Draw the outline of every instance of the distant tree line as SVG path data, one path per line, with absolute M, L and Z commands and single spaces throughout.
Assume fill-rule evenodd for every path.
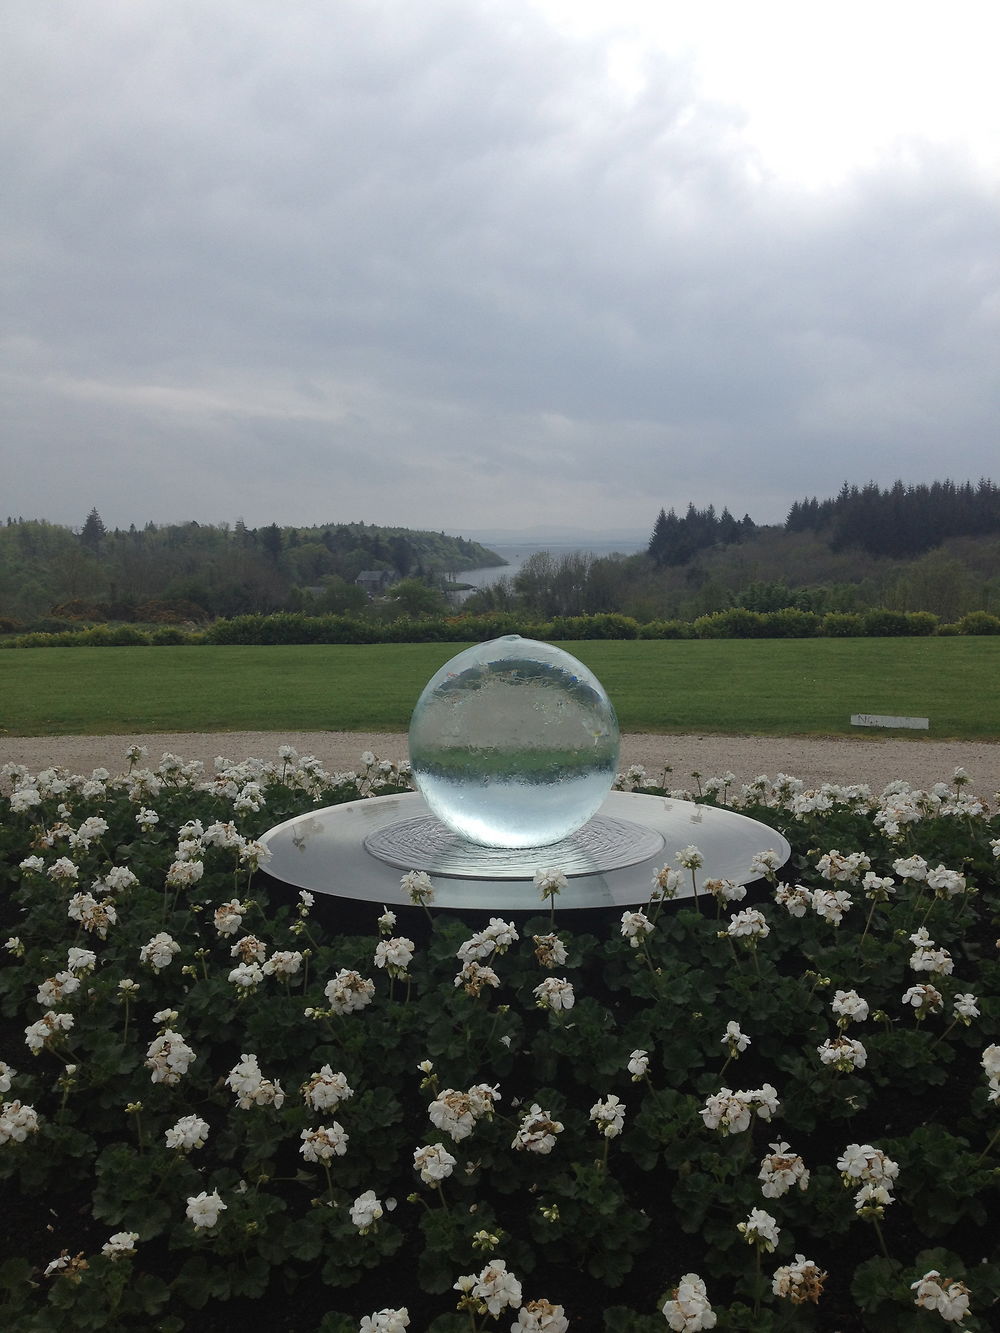
M 857 547 L 875 556 L 911 557 L 934 549 L 950 538 L 1000 535 L 1000 487 L 983 478 L 975 486 L 970 483 L 957 484 L 950 480 L 907 486 L 899 479 L 887 490 L 872 482 L 863 487 L 845 484 L 836 498 L 820 501 L 814 498 L 794 502 L 788 513 L 784 529 L 790 533 L 812 531 L 825 536 L 834 551 Z
M 738 522 L 726 507 L 718 516 L 712 504 L 703 510 L 699 510 L 691 503 L 682 519 L 678 517 L 672 507 L 668 512 L 660 508 L 647 548 L 649 557 L 657 567 L 686 565 L 697 553 L 713 546 L 740 543 L 753 533 L 756 526 L 747 514 Z
M 0 616 L 26 621 L 49 615 L 119 621 L 169 619 L 174 608 L 185 607 L 185 620 L 281 610 L 358 611 L 368 602 L 367 594 L 354 582 L 363 570 L 385 571 L 402 584 L 420 583 L 431 589 L 447 575 L 490 564 L 503 564 L 500 556 L 475 542 L 446 534 L 357 523 L 304 527 L 269 525 L 253 529 L 240 520 L 232 526 L 190 523 L 108 529 L 95 508 L 88 514 L 79 532 L 43 521 L 8 518 L 0 530 Z

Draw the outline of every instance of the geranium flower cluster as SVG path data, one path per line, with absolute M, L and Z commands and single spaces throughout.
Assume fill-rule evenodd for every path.
M 761 1089 L 746 1091 L 734 1091 L 724 1087 L 719 1092 L 708 1097 L 705 1106 L 699 1113 L 707 1128 L 716 1129 L 723 1135 L 743 1132 L 748 1129 L 754 1115 L 768 1122 L 779 1108 L 776 1089 L 766 1082 Z
M 501 1099 L 498 1087 L 480 1083 L 463 1092 L 449 1088 L 442 1091 L 429 1106 L 428 1115 L 433 1124 L 458 1143 L 473 1133 L 478 1120 L 492 1116 L 495 1104 Z
M 854 1197 L 855 1209 L 859 1216 L 881 1218 L 885 1209 L 895 1200 L 892 1191 L 899 1172 L 898 1164 L 872 1145 L 855 1143 L 847 1146 L 836 1164 L 846 1187 L 852 1188 L 861 1183 Z

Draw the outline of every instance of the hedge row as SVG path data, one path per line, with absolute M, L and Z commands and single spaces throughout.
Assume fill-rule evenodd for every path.
M 877 610 L 857 614 L 829 613 L 823 615 L 791 608 L 763 613 L 736 608 L 700 617 L 693 622 L 655 621 L 640 623 L 631 617 L 615 614 L 555 618 L 545 622 L 529 622 L 510 614 L 414 619 L 379 622 L 345 616 L 292 613 L 245 615 L 216 622 L 205 631 L 190 632 L 167 626 L 147 631 L 126 624 L 52 633 L 37 632 L 0 638 L 0 648 L 191 645 L 356 644 L 407 642 L 475 642 L 515 633 L 531 638 L 545 640 L 861 637 L 1000 634 L 1000 618 L 981 611 L 971 613 L 952 624 L 942 624 L 932 613 Z

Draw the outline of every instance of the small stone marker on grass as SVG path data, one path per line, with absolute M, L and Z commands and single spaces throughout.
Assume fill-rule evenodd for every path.
M 929 718 L 865 714 L 853 714 L 851 718 L 851 724 L 855 726 L 895 728 L 929 729 Z

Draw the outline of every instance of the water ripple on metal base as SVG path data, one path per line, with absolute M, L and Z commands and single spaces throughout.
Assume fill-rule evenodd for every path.
M 365 850 L 380 861 L 401 869 L 423 871 L 440 876 L 486 880 L 530 880 L 538 868 L 557 868 L 569 877 L 609 872 L 647 860 L 662 850 L 665 840 L 659 832 L 630 821 L 598 814 L 573 834 L 557 843 L 533 848 L 490 848 L 466 841 L 431 815 L 398 822 L 373 832 L 364 839 Z

